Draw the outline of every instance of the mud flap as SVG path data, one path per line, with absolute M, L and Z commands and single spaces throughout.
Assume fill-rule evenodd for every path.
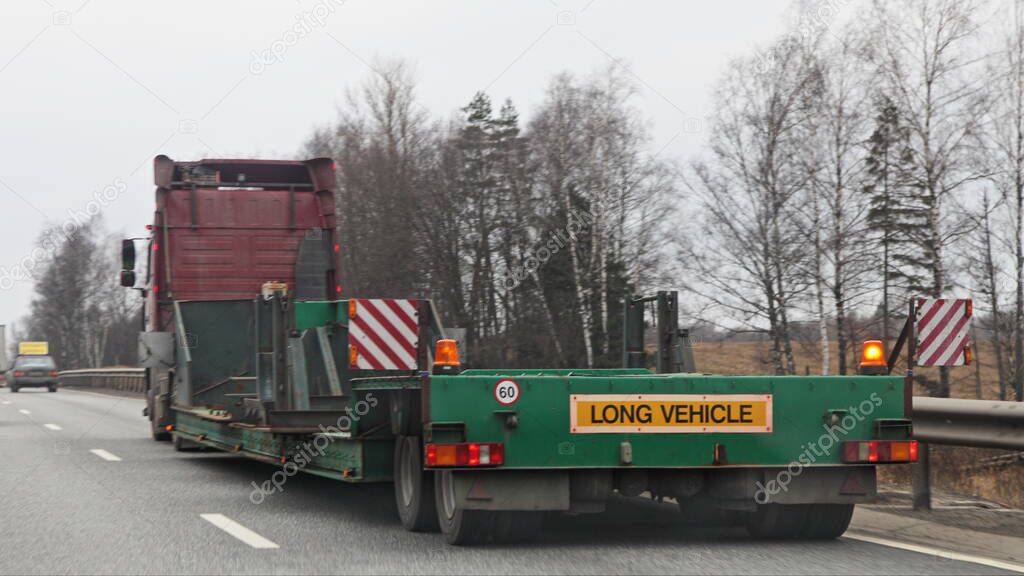
M 798 474 L 793 474 L 787 469 L 765 470 L 763 480 L 759 483 L 755 499 L 758 504 L 849 504 L 871 502 L 877 498 L 876 469 L 872 466 L 846 466 L 842 467 L 807 467 L 800 470 Z
M 456 505 L 468 510 L 513 511 L 535 511 L 554 510 L 565 511 L 570 509 L 570 480 L 569 473 L 564 471 L 457 471 L 453 474 Z

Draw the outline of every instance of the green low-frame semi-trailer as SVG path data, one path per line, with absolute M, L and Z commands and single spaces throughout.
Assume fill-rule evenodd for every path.
M 756 538 L 835 538 L 846 530 L 855 504 L 876 497 L 876 465 L 916 460 L 916 444 L 911 440 L 910 391 L 904 378 L 887 376 L 881 347 L 865 347 L 869 376 L 743 377 L 697 374 L 673 292 L 625 302 L 623 370 L 463 370 L 456 351 L 429 300 L 341 299 L 334 201 L 336 186 L 333 161 L 322 158 L 303 161 L 213 160 L 180 163 L 159 155 L 154 161 L 156 209 L 149 239 L 124 241 L 121 284 L 141 291 L 146 303 L 139 350 L 147 381 L 147 414 L 154 440 L 172 440 L 178 451 L 204 446 L 279 465 L 250 497 L 271 497 L 278 479 L 301 471 L 348 482 L 392 482 L 403 526 L 414 531 L 440 530 L 453 545 L 536 536 L 545 513 L 600 513 L 613 495 L 676 500 L 682 522 L 742 524 Z M 656 300 L 657 373 L 647 370 L 644 308 Z M 145 269 L 136 271 L 136 244 L 144 242 Z
M 197 444 L 277 464 L 288 474 L 301 471 L 349 482 L 392 482 L 404 526 L 413 531 L 440 529 L 453 544 L 522 538 L 536 533 L 545 512 L 600 513 L 612 494 L 676 499 L 683 520 L 742 523 L 753 536 L 777 538 L 835 538 L 846 529 L 855 503 L 871 501 L 876 495 L 875 465 L 917 459 L 905 406 L 904 378 L 891 376 L 757 377 L 718 376 L 692 373 L 656 374 L 644 369 L 568 370 L 458 370 L 448 350 L 428 355 L 436 369 L 377 376 L 355 375 L 352 350 L 335 344 L 350 341 L 348 316 L 369 301 L 289 302 L 283 292 L 254 302 L 200 302 L 179 304 L 182 330 L 211 345 L 182 350 L 192 384 L 174 391 L 172 432 L 178 449 Z M 321 342 L 335 357 L 337 395 L 331 393 Z M 421 341 L 436 340 L 437 322 L 424 323 Z M 281 373 L 274 373 L 273 357 L 290 355 Z M 247 369 L 246 355 L 257 368 L 254 378 L 233 374 Z M 417 302 L 420 310 L 430 311 L 429 303 Z

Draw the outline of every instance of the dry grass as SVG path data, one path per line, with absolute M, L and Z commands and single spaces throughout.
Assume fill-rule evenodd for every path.
M 698 342 L 693 345 L 695 359 L 698 370 L 708 373 L 731 375 L 767 375 L 773 373 L 769 342 L 724 342 Z M 951 396 L 961 398 L 976 398 L 978 393 L 977 386 L 977 370 L 980 369 L 981 397 L 987 399 L 999 399 L 999 386 L 994 354 L 990 343 L 982 342 L 975 345 L 977 365 L 951 369 Z M 821 374 L 821 350 L 816 343 L 794 343 L 794 356 L 798 374 Z M 938 380 L 938 368 L 917 368 L 916 373 L 926 379 Z M 833 341 L 830 354 L 830 374 L 836 374 L 838 370 L 837 347 Z M 895 373 L 902 373 L 906 368 L 906 358 L 901 358 Z M 927 390 L 919 385 L 915 389 L 915 395 L 927 395 Z M 848 373 L 856 373 L 856 363 L 848 361 Z M 859 354 L 859 342 L 856 347 Z
M 1024 508 L 1024 462 L 998 467 L 979 467 L 980 463 L 991 457 L 1009 453 L 1005 451 L 956 447 L 934 446 L 932 450 L 932 480 L 934 488 L 985 499 L 1016 508 Z M 708 373 L 732 375 L 767 375 L 773 373 L 769 342 L 700 342 L 694 344 L 694 355 L 698 370 Z M 989 342 L 976 343 L 976 365 L 951 370 L 951 396 L 961 398 L 977 398 L 979 374 L 981 397 L 985 399 L 999 399 L 999 388 L 994 352 Z M 821 354 L 817 344 L 795 344 L 794 353 L 798 373 L 820 374 Z M 883 467 L 880 479 L 882 483 L 910 489 L 911 466 L 900 465 Z M 934 368 L 918 368 L 917 373 L 933 380 L 938 380 L 938 370 Z M 837 371 L 836 351 L 833 343 L 830 373 Z M 915 387 L 915 395 L 927 395 L 927 390 L 919 385 Z M 902 359 L 899 371 L 905 370 L 906 361 Z M 855 365 L 850 373 L 855 373 Z

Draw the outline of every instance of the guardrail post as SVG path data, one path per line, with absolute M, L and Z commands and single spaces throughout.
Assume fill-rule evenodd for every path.
M 913 474 L 913 508 L 916 510 L 931 510 L 930 473 L 930 445 L 919 441 L 918 452 L 918 462 L 914 465 Z

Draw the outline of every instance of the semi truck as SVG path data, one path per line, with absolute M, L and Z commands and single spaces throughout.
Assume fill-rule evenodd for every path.
M 612 498 L 652 498 L 676 503 L 682 522 L 732 524 L 759 538 L 837 538 L 847 529 L 855 505 L 875 499 L 877 466 L 916 461 L 918 444 L 912 439 L 910 386 L 906 377 L 889 375 L 880 342 L 865 345 L 861 374 L 842 376 L 727 376 L 697 373 L 679 317 L 678 295 L 668 292 L 626 298 L 622 369 L 510 369 L 461 366 L 458 349 L 429 298 L 387 299 L 343 292 L 336 232 L 335 163 L 326 157 L 303 161 L 213 160 L 180 163 L 159 155 L 154 161 L 156 208 L 148 237 L 123 242 L 121 284 L 140 291 L 146 302 L 138 355 L 147 375 L 147 415 L 154 440 L 170 440 L 178 451 L 199 447 L 230 452 L 277 466 L 253 501 L 272 496 L 275 479 L 303 472 L 351 483 L 392 482 L 401 524 L 410 531 L 440 531 L 455 546 L 536 537 L 547 515 L 601 513 Z M 656 308 L 653 359 L 644 338 L 647 308 Z

